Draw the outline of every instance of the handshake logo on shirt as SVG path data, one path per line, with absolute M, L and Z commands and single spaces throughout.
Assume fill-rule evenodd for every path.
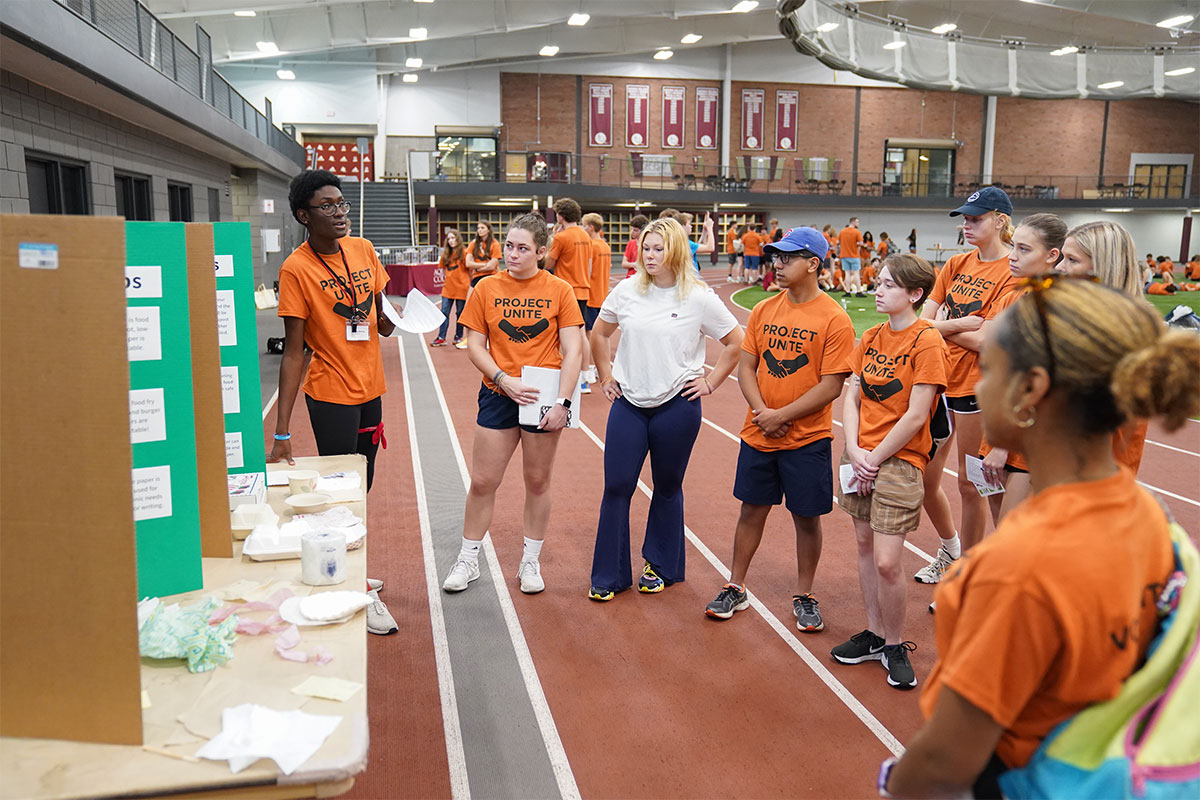
M 498 324 L 499 329 L 505 333 L 513 342 L 522 343 L 529 341 L 548 329 L 549 323 L 547 319 L 542 319 L 537 322 L 529 325 L 519 326 L 515 326 L 507 320 L 501 320 Z
M 769 349 L 763 352 L 763 359 L 767 366 L 769 373 L 776 378 L 784 378 L 794 373 L 809 362 L 809 358 L 805 353 L 801 353 L 795 358 L 779 361 Z

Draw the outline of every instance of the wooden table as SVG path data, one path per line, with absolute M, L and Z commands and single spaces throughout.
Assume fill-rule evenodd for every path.
M 152 705 L 143 710 L 144 745 L 179 757 L 136 747 L 21 738 L 0 738 L 0 798 L 84 798 L 118 796 L 168 796 L 244 798 L 332 797 L 350 790 L 356 775 L 366 768 L 368 742 L 365 610 L 341 625 L 301 628 L 301 641 L 296 649 L 310 651 L 322 644 L 334 657 L 327 665 L 289 662 L 274 653 L 276 634 L 238 635 L 231 662 L 213 672 L 190 674 L 182 660 L 142 659 L 141 686 Z M 269 706 L 268 696 L 287 692 L 312 674 L 363 683 L 363 688 L 344 703 L 309 697 L 300 708 L 306 713 L 344 717 L 316 753 L 290 775 L 283 775 L 272 760 L 261 759 L 236 775 L 225 761 L 184 761 L 205 743 L 204 739 L 172 746 L 169 739 L 190 736 L 177 718 L 188 710 L 216 720 L 219 731 L 220 707 L 201 708 L 196 701 L 213 680 L 244 682 L 239 691 L 250 698 L 230 703 L 255 702 Z M 204 589 L 163 599 L 163 603 L 192 603 L 240 579 L 258 582 L 289 581 L 296 595 L 325 590 L 366 589 L 366 545 L 347 554 L 347 581 L 333 587 L 308 587 L 300 582 L 300 559 L 255 562 L 241 555 L 242 542 L 235 542 L 233 559 L 203 558 Z M 358 470 L 365 490 L 365 458 L 355 455 L 296 459 L 296 466 L 269 464 L 267 470 L 316 469 L 323 473 Z M 285 522 L 289 515 L 286 486 L 269 488 L 268 501 Z M 59 587 L 54 593 L 65 600 L 47 607 L 47 613 L 70 614 L 70 587 Z M 344 504 L 365 521 L 365 501 Z M 270 612 L 253 612 L 248 618 L 266 621 Z

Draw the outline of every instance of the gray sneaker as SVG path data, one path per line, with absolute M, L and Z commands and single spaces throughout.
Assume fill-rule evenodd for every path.
M 739 589 L 732 584 L 726 583 L 714 600 L 707 605 L 705 612 L 707 616 L 718 619 L 729 619 L 735 612 L 743 610 L 749 607 L 748 592 Z
M 384 585 L 383 580 L 377 579 L 367 578 L 367 583 L 368 591 L 381 591 Z
M 372 590 L 367 593 L 373 600 L 366 608 L 367 614 L 367 628 L 370 633 L 380 635 L 387 635 L 398 631 L 398 627 L 394 618 L 390 613 L 386 606 L 379 598 L 377 590 Z
M 925 584 L 935 584 L 939 583 L 945 572 L 957 559 L 949 555 L 944 547 L 939 547 L 937 557 L 930 563 L 918 571 L 914 576 L 915 581 Z
M 443 584 L 443 589 L 448 592 L 459 592 L 465 590 L 470 582 L 480 577 L 479 561 L 460 558 L 452 567 Z
M 819 603 L 811 593 L 793 596 L 793 611 L 797 621 L 796 626 L 799 631 L 807 633 L 813 633 L 821 631 L 824 627 L 822 618 L 819 608 Z

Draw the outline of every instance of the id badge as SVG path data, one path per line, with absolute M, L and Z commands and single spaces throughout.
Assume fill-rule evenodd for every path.
M 346 321 L 346 341 L 370 341 L 370 328 L 368 320 L 364 319 L 356 321 Z

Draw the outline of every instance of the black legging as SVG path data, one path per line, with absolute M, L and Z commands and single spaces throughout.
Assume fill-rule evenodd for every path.
M 323 456 L 359 453 L 367 458 L 367 491 L 371 488 L 379 439 L 374 431 L 359 433 L 362 428 L 375 428 L 381 425 L 381 398 L 377 398 L 358 405 L 348 405 L 319 401 L 305 394 L 306 404 L 319 455 Z

